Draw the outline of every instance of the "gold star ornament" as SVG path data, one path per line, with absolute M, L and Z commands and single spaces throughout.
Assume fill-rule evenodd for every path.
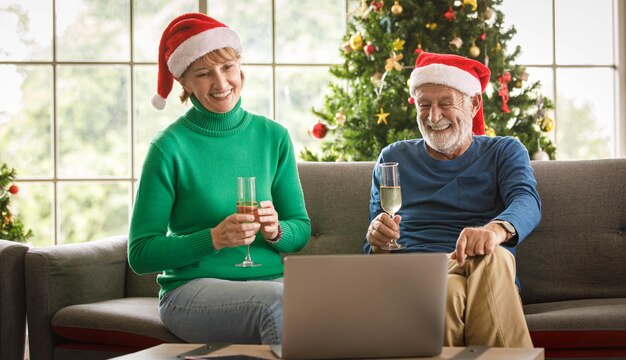
M 375 115 L 378 117 L 377 121 L 377 125 L 380 125 L 381 123 L 388 124 L 387 119 L 390 113 L 385 113 L 382 106 L 381 108 L 380 106 L 380 112 L 377 114 Z

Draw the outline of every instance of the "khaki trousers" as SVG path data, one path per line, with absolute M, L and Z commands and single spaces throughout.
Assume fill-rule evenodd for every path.
M 468 257 L 464 266 L 459 266 L 456 260 L 449 259 L 448 266 L 448 279 L 444 342 L 444 346 L 462 346 L 477 345 L 499 347 L 510 347 L 529 348 L 533 347 L 523 312 L 520 298 L 515 283 L 515 260 L 513 255 L 507 250 L 499 246 L 493 254 L 484 256 Z

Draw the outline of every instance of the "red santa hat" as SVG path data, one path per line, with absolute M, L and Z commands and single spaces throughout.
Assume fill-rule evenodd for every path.
M 188 13 L 175 18 L 164 31 L 160 40 L 158 60 L 158 75 L 157 92 L 152 98 L 152 104 L 156 109 L 161 110 L 165 108 L 167 97 L 171 91 L 174 79 L 180 77 L 193 61 L 214 50 L 230 47 L 240 54 L 242 49 L 240 40 L 236 32 L 220 22 L 206 15 L 199 13 Z
M 417 58 L 415 68 L 410 75 L 409 84 L 410 95 L 414 98 L 416 88 L 424 84 L 438 84 L 450 87 L 470 96 L 480 94 L 485 90 L 490 78 L 490 71 L 488 67 L 478 61 L 457 55 L 447 54 L 438 54 L 424 52 Z M 481 135 L 485 134 L 484 127 L 483 109 L 482 104 L 473 119 L 473 123 L 472 130 L 474 134 Z

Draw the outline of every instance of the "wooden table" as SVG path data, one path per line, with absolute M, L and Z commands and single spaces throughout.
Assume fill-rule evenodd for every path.
M 429 359 L 434 359 L 467 360 L 471 359 L 490 360 L 544 360 L 544 350 L 540 348 L 529 349 L 513 348 L 460 347 L 444 347 L 441 354 L 437 357 L 419 358 L 415 358 L 420 360 Z M 181 360 L 176 355 L 204 346 L 201 344 L 163 344 L 138 352 L 115 358 L 117 360 Z M 263 345 L 231 345 L 209 353 L 212 355 L 247 355 L 267 359 L 277 359 L 271 351 L 269 346 Z

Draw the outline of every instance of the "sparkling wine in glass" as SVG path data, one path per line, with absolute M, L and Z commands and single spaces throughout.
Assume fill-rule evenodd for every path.
M 397 162 L 389 162 L 379 164 L 380 176 L 380 196 L 381 206 L 386 213 L 393 219 L 396 213 L 400 210 L 402 203 L 400 181 Z M 406 248 L 393 239 L 381 249 L 390 250 L 397 250 Z
M 257 215 L 258 207 L 256 193 L 255 177 L 237 177 L 237 187 L 238 191 L 236 208 L 238 214 L 246 214 Z M 250 254 L 250 245 L 246 245 L 246 255 L 243 261 L 235 265 L 238 267 L 253 267 L 263 265 L 252 261 Z

